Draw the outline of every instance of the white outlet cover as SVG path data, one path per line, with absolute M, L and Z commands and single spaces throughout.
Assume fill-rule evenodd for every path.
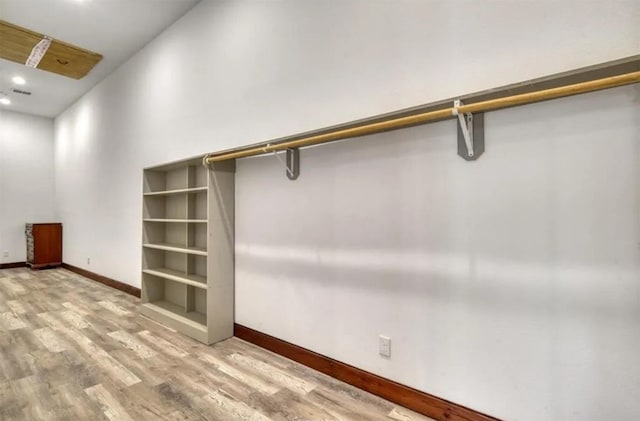
M 379 354 L 384 357 L 389 358 L 391 357 L 391 338 L 380 334 L 379 339 Z

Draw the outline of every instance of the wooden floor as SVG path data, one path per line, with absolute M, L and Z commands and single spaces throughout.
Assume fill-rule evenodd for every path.
M 37 271 L 22 269 L 0 270 L 0 420 L 252 420 L 326 421 L 331 420 L 425 420 L 429 419 L 235 338 L 210 347 L 161 326 L 138 314 L 136 298 L 84 278 L 64 269 Z

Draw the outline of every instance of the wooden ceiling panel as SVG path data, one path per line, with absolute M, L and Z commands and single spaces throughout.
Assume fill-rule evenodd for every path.
M 58 40 L 52 39 L 51 45 L 36 68 L 76 79 L 80 79 L 90 72 L 97 63 L 102 59 L 102 55 Z M 46 36 L 44 35 L 16 25 L 0 20 L 0 57 L 17 63 L 24 64 L 29 56 L 34 46 Z

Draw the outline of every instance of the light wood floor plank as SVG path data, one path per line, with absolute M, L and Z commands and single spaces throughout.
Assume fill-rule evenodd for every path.
M 67 349 L 65 344 L 63 340 L 50 328 L 47 327 L 34 330 L 33 333 L 46 347 L 50 351 L 56 353 L 61 352 Z
M 237 400 L 228 395 L 222 390 L 213 390 L 204 397 L 214 405 L 213 411 L 219 412 L 222 417 L 227 417 L 227 419 L 232 419 L 258 421 L 271 421 L 271 419 L 254 409 L 250 407 L 245 403 Z
M 155 335 L 148 331 L 144 330 L 137 333 L 140 337 L 144 339 L 148 345 L 158 350 L 163 352 L 168 355 L 175 358 L 181 358 L 185 357 L 189 354 L 174 344 L 167 341 L 159 336 Z
M 81 316 L 86 316 L 91 312 L 86 308 L 82 308 L 75 304 L 70 302 L 66 302 L 62 304 L 62 306 L 71 311 Z
M 147 359 L 157 355 L 157 353 L 139 341 L 134 337 L 128 333 L 123 331 L 113 331 L 107 335 L 120 343 L 127 349 L 132 351 L 142 359 Z
M 97 364 L 115 380 L 118 380 L 126 386 L 130 386 L 141 381 L 136 375 L 132 373 L 118 361 L 110 355 L 103 349 L 98 346 L 85 336 L 76 330 L 64 328 L 60 331 L 79 345 L 81 350 L 85 352 L 89 356 L 96 361 Z
M 10 309 L 16 314 L 25 314 L 27 311 L 23 305 L 19 300 L 13 300 L 11 301 L 7 301 L 7 304 Z
M 243 383 L 259 392 L 267 394 L 272 394 L 276 393 L 281 389 L 278 386 L 267 382 L 254 374 L 243 371 L 227 363 L 220 359 L 208 354 L 201 354 L 200 359 L 226 375 L 238 381 Z
M 134 421 L 131 417 L 115 398 L 106 390 L 102 384 L 98 384 L 84 390 L 85 393 L 92 399 L 99 404 L 105 416 L 112 421 Z
M 138 314 L 138 299 L 63 269 L 35 271 L 25 268 L 0 270 L 0 421 L 43 420 L 106 420 L 281 421 L 370 421 L 375 420 L 422 421 L 426 418 L 287 359 L 235 338 L 208 347 Z
M 289 374 L 284 371 L 269 364 L 245 355 L 238 353 L 233 353 L 230 358 L 234 361 L 252 371 L 258 372 L 271 379 L 282 386 L 304 395 L 315 389 L 316 385 L 312 383 L 296 377 Z
M 78 329 L 83 329 L 91 327 L 91 324 L 86 321 L 82 316 L 72 311 L 68 310 L 69 311 L 64 311 L 59 314 L 71 327 Z
M 11 312 L 7 312 L 3 313 L 0 313 L 0 324 L 4 329 L 11 330 L 21 329 L 26 327 L 26 325 L 15 313 Z
M 127 310 L 126 310 L 110 301 L 101 301 L 97 303 L 104 308 L 110 311 L 118 316 L 125 316 L 130 314 L 131 312 Z

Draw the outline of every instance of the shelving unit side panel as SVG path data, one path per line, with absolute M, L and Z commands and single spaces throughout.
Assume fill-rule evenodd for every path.
M 207 300 L 207 324 L 210 342 L 216 342 L 233 336 L 234 312 L 234 216 L 235 162 L 230 162 L 225 165 L 217 165 L 214 170 L 209 171 L 209 188 L 208 203 L 209 225 L 207 277 L 208 281 Z

